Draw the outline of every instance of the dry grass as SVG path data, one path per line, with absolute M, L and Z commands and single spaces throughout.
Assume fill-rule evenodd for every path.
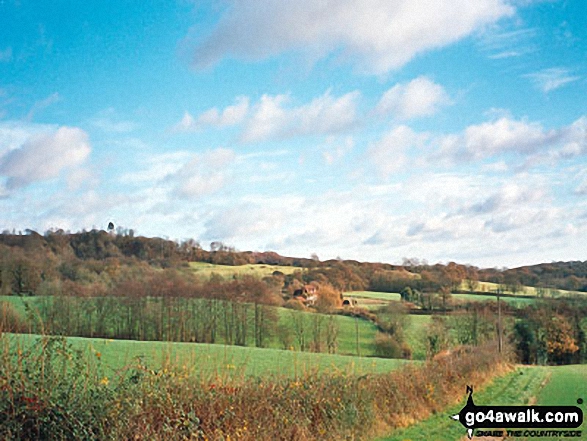
M 366 439 L 425 417 L 460 399 L 466 383 L 482 384 L 507 366 L 499 360 L 493 347 L 478 348 L 458 352 L 453 356 L 429 363 L 421 367 L 408 367 L 392 373 L 360 375 L 337 372 L 329 374 L 309 374 L 295 379 L 273 376 L 262 378 L 196 376 L 189 366 L 167 365 L 155 371 L 139 359 L 114 373 L 105 370 L 98 352 L 90 357 L 74 348 L 63 338 L 45 337 L 38 342 L 39 348 L 23 348 L 3 338 L 0 354 L 0 439 L 132 439 L 165 440 L 195 439 L 208 440 L 285 440 Z

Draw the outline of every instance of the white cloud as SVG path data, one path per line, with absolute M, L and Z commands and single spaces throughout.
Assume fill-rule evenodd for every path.
M 329 137 L 326 144 L 325 149 L 322 154 L 326 164 L 331 165 L 340 160 L 348 153 L 353 149 L 354 145 L 354 139 L 351 137 L 347 137 L 343 140 L 338 140 L 333 137 Z
M 581 117 L 570 125 L 554 129 L 546 129 L 539 123 L 513 119 L 509 117 L 502 117 L 497 120 L 469 126 L 462 133 L 445 135 L 435 140 L 440 150 L 430 158 L 434 161 L 440 158 L 454 160 L 479 160 L 508 153 L 514 153 L 526 157 L 531 162 L 543 158 L 543 160 L 552 160 L 584 154 L 587 150 L 587 117 Z
M 253 107 L 251 117 L 246 121 L 241 140 L 245 142 L 253 142 L 267 140 L 276 140 L 299 136 L 327 134 L 337 133 L 349 128 L 356 123 L 356 102 L 361 94 L 357 91 L 351 92 L 337 98 L 331 96 L 330 91 L 326 91 L 326 93 L 306 104 L 296 107 L 288 107 L 289 95 L 263 95 L 258 103 Z
M 177 195 L 187 198 L 195 198 L 215 193 L 225 186 L 229 172 L 229 167 L 235 160 L 236 156 L 232 150 L 219 148 L 200 154 L 193 155 L 190 161 L 174 173 L 168 175 L 165 179 L 173 184 Z
M 47 180 L 59 176 L 62 170 L 79 166 L 84 162 L 91 152 L 91 148 L 88 136 L 84 131 L 78 128 L 66 127 L 61 127 L 52 132 L 32 135 L 26 139 L 22 145 L 8 152 L 0 158 L 0 174 L 8 178 L 6 186 L 10 189 L 22 187 L 33 182 Z
M 196 40 L 193 56 L 193 64 L 199 68 L 212 66 L 224 57 L 233 57 L 247 60 L 259 60 L 288 51 L 298 51 L 314 57 L 324 57 L 333 51 L 351 60 L 364 71 L 379 74 L 401 67 L 418 54 L 448 45 L 470 35 L 477 30 L 502 18 L 512 16 L 516 10 L 504 0 L 455 0 L 448 2 L 431 2 L 427 0 L 403 0 L 391 2 L 387 0 L 328 0 L 317 2 L 313 0 L 299 0 L 295 2 L 277 2 L 269 0 L 257 0 L 239 1 L 234 0 L 229 2 L 215 29 L 207 36 L 196 35 L 200 28 L 194 28 L 186 40 Z
M 80 189 L 81 187 L 85 185 L 89 188 L 93 188 L 98 187 L 99 183 L 99 179 L 96 173 L 92 169 L 85 167 L 76 167 L 70 171 L 67 177 L 67 183 L 68 189 L 72 190 L 72 191 Z
M 201 130 L 207 127 L 223 127 L 235 125 L 241 123 L 246 116 L 249 110 L 249 97 L 241 96 L 236 98 L 235 104 L 227 107 L 220 111 L 216 107 L 209 109 L 201 114 L 195 119 L 189 112 L 185 112 L 184 116 L 180 122 L 174 127 L 178 131 L 196 131 Z
M 408 127 L 404 125 L 394 128 L 388 132 L 379 140 L 369 145 L 367 154 L 371 162 L 383 177 L 386 177 L 393 172 L 398 171 L 405 167 L 407 163 L 407 149 L 421 147 L 425 142 L 428 137 L 426 134 L 418 134 Z
M 198 121 L 201 125 L 208 125 L 220 127 L 238 124 L 244 119 L 248 111 L 249 105 L 249 101 L 247 97 L 238 97 L 234 105 L 226 107 L 220 114 L 216 108 L 210 109 L 199 116 Z
M 577 194 L 582 196 L 586 196 L 587 194 L 587 180 L 585 180 L 582 182 L 576 187 L 575 192 Z
M 510 168 L 506 162 L 504 161 L 496 161 L 498 162 L 494 162 L 487 164 L 482 165 L 482 170 L 492 173 L 507 172 Z
M 50 125 L 36 124 L 27 122 L 15 121 L 7 121 L 3 122 L 0 122 L 0 157 L 7 152 L 19 148 L 30 138 L 35 135 L 51 132 L 55 131 L 57 127 Z
M 565 19 L 558 27 L 555 31 L 555 38 L 560 42 L 564 44 L 568 47 L 572 46 L 575 43 L 581 39 L 574 36 L 572 31 L 571 26 Z
M 205 236 L 211 240 L 231 240 L 254 236 L 259 239 L 270 234 L 278 229 L 287 221 L 289 216 L 294 214 L 292 208 L 287 209 L 278 201 L 268 199 L 263 205 L 258 203 L 250 202 L 227 208 L 215 211 L 205 224 L 206 229 Z
M 529 123 L 522 121 L 518 121 L 507 118 L 501 118 L 496 121 L 485 123 L 468 127 L 465 131 L 464 136 L 464 142 L 466 150 L 476 158 L 491 156 L 508 151 L 515 151 L 521 153 L 530 153 L 539 149 L 546 144 L 556 139 L 557 135 L 556 131 L 546 131 L 537 123 Z
M 550 180 L 542 174 L 515 175 L 511 177 L 476 176 L 468 173 L 430 173 L 414 175 L 399 183 L 373 186 L 359 184 L 343 190 L 317 191 L 311 194 L 284 191 L 272 197 L 263 192 L 256 194 L 249 190 L 243 197 L 236 188 L 244 183 L 238 179 L 227 179 L 243 165 L 240 157 L 234 158 L 230 151 L 214 150 L 189 158 L 177 156 L 157 159 L 181 166 L 159 182 L 121 195 L 105 195 L 89 191 L 83 193 L 84 205 L 77 211 L 72 197 L 47 203 L 51 226 L 62 226 L 57 221 L 65 218 L 75 229 L 112 218 L 117 223 L 135 228 L 142 234 L 159 234 L 161 230 L 174 237 L 194 237 L 202 241 L 221 240 L 242 250 L 272 250 L 286 255 L 307 256 L 316 251 L 322 259 L 338 256 L 362 260 L 394 262 L 405 256 L 419 256 L 432 262 L 453 260 L 488 265 L 532 262 L 537 256 L 558 257 L 556 251 L 565 240 L 576 240 L 587 231 L 578 214 L 584 214 L 585 207 L 574 208 L 554 195 Z M 191 200 L 176 197 L 183 190 L 186 197 L 214 195 Z M 566 230 L 555 238 L 562 225 Z M 28 208 L 29 218 L 36 210 Z M 582 251 L 578 245 L 573 250 Z
M 549 224 L 551 219 L 555 214 L 555 209 L 538 209 L 531 207 L 524 208 L 519 208 L 513 211 L 509 211 L 505 213 L 499 213 L 486 221 L 484 225 L 495 233 L 503 233 L 519 229 L 530 229 L 537 225 L 541 225 Z
M 585 196 L 587 195 L 587 167 L 582 166 L 577 169 L 568 169 L 564 171 L 565 176 L 574 176 L 574 181 L 573 186 L 575 187 L 574 192 L 576 195 Z
M 36 113 L 57 102 L 61 99 L 58 93 L 56 92 L 43 99 L 39 101 L 35 102 L 33 106 L 27 115 L 26 119 L 31 122 Z
M 560 244 L 572 239 L 567 232 L 558 232 L 560 225 L 572 224 L 576 226 L 582 210 L 573 208 L 573 201 L 566 201 L 554 196 L 557 185 L 541 173 L 515 175 L 509 178 L 485 176 L 480 177 L 465 173 L 445 174 L 431 172 L 426 174 L 426 180 L 418 177 L 402 182 L 399 189 L 390 190 L 379 196 L 383 203 L 379 213 L 386 218 L 386 222 L 372 222 L 369 230 L 373 232 L 364 243 L 363 254 L 365 249 L 370 249 L 374 256 L 385 250 L 391 250 L 397 261 L 403 255 L 416 255 L 434 262 L 451 260 L 489 264 L 534 263 L 536 259 L 549 260 L 548 255 L 557 255 Z M 575 256 L 579 250 L 579 246 L 573 246 Z
M 525 28 L 503 31 L 498 25 L 493 28 L 483 33 L 478 41 L 481 49 L 489 53 L 488 58 L 496 60 L 519 57 L 537 51 L 538 47 L 534 42 L 538 33 L 537 28 Z
M 556 68 L 548 68 L 537 72 L 524 75 L 522 76 L 531 80 L 532 80 L 536 87 L 546 93 L 555 90 L 580 79 L 580 76 L 572 75 L 568 69 L 558 67 Z
M 587 153 L 587 116 L 582 116 L 570 125 L 559 129 L 562 147 L 555 155 L 561 157 L 574 157 Z
M 503 59 L 507 58 L 518 57 L 524 54 L 524 52 L 522 52 L 514 50 L 509 50 L 511 51 L 503 51 L 489 56 L 490 59 Z
M 397 84 L 385 92 L 381 98 L 375 109 L 376 114 L 391 115 L 399 119 L 409 119 L 417 117 L 433 115 L 442 106 L 450 103 L 450 99 L 444 88 L 425 77 L 421 76 L 413 80 L 406 84 Z
M 102 225 L 106 226 L 108 221 L 112 219 L 109 215 L 115 208 L 125 204 L 129 204 L 130 198 L 125 195 L 118 193 L 101 194 L 94 189 L 88 189 L 75 195 L 75 203 L 73 197 L 64 197 L 59 200 L 52 201 L 57 202 L 54 207 L 47 211 L 47 218 L 55 217 L 68 219 L 79 226 L 82 225 Z M 51 226 L 57 226 L 60 224 L 55 224 Z
M 291 215 L 290 220 L 295 218 L 296 220 L 290 229 L 283 229 L 274 241 L 288 248 L 293 247 L 306 249 L 305 256 L 315 251 L 322 251 L 332 253 L 335 249 L 339 250 L 334 254 L 341 255 L 343 250 L 347 251 L 349 247 L 359 242 L 365 233 L 357 228 L 357 224 L 362 222 L 368 218 L 367 212 L 362 211 L 370 205 L 369 203 L 361 204 L 360 198 L 353 198 L 349 193 L 326 193 L 307 201 L 305 205 Z
M 505 210 L 514 210 L 524 204 L 532 205 L 545 200 L 546 196 L 546 192 L 540 187 L 525 187 L 515 183 L 506 183 L 496 192 L 490 195 L 482 200 L 472 204 L 466 204 L 466 208 L 462 212 L 474 215 L 488 214 L 502 212 Z
M 189 161 L 193 159 L 193 155 L 184 151 L 176 151 L 178 152 L 150 155 L 139 156 L 139 164 L 135 167 L 138 169 L 127 172 L 120 176 L 119 180 L 122 185 L 140 185 L 149 184 L 153 185 L 157 182 L 165 179 L 168 175 L 172 175 L 182 168 Z

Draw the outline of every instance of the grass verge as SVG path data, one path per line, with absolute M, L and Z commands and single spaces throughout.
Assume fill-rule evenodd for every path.
M 154 369 L 140 358 L 113 375 L 106 371 L 101 355 L 85 353 L 63 337 L 41 337 L 28 346 L 13 345 L 9 337 L 2 337 L 0 356 L 0 439 L 131 439 L 168 440 L 190 439 L 209 440 L 277 440 L 368 439 L 384 430 L 403 425 L 444 408 L 460 396 L 466 380 L 482 383 L 496 374 L 503 365 L 496 356 L 495 347 L 477 348 L 419 367 L 409 363 L 405 368 L 389 373 L 359 375 L 343 371 L 327 373 L 308 373 L 296 378 L 274 376 L 248 377 L 209 377 L 191 373 L 189 367 L 170 364 L 162 369 Z
M 543 405 L 577 405 L 577 399 L 582 398 L 585 403 L 587 395 L 587 365 L 572 365 L 570 366 L 544 366 L 520 367 L 504 376 L 495 379 L 482 390 L 476 390 L 474 396 L 476 404 L 491 405 L 526 405 L 530 404 Z M 465 403 L 464 397 L 460 403 L 408 428 L 396 431 L 389 436 L 379 439 L 379 441 L 405 441 L 434 440 L 443 441 L 462 440 L 466 439 L 464 428 L 458 423 L 448 417 L 457 413 Z M 531 438 L 506 438 L 513 440 L 520 441 L 529 439 L 534 440 L 557 441 L 556 437 L 541 438 L 536 436 Z M 581 406 L 585 414 L 587 406 L 584 402 Z M 480 440 L 485 438 L 473 437 Z M 581 429 L 585 430 L 585 423 Z

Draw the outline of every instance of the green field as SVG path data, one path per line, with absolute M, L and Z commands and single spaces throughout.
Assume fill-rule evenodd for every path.
M 511 373 L 495 380 L 483 390 L 475 391 L 474 396 L 475 403 L 479 405 L 525 405 L 529 404 L 546 405 L 576 405 L 578 397 L 587 402 L 587 365 L 572 365 L 570 366 L 542 367 L 520 367 Z M 466 439 L 466 432 L 461 424 L 447 417 L 457 413 L 465 403 L 464 398 L 461 403 L 408 428 L 397 431 L 388 437 L 383 438 L 379 441 L 433 440 L 444 441 Z M 538 438 L 534 437 L 530 440 L 537 440 L 541 439 L 553 441 L 558 438 Z M 587 406 L 583 403 L 582 407 L 584 412 Z M 585 422 L 581 430 L 585 431 Z M 474 439 L 484 439 L 475 436 Z
M 371 309 L 381 306 L 392 301 L 400 301 L 401 297 L 399 293 L 391 293 L 368 291 L 354 291 L 352 292 L 345 292 L 344 296 L 356 299 L 359 306 Z M 497 296 L 493 293 L 497 290 L 498 284 L 487 282 L 479 282 L 478 294 L 451 294 L 452 299 L 456 301 L 497 301 Z M 538 298 L 535 287 L 525 287 L 525 291 L 516 293 L 517 297 L 502 296 L 501 299 L 511 305 L 524 306 L 534 301 Z M 580 295 L 585 295 L 585 293 L 581 293 L 561 290 L 557 290 L 557 297 L 566 297 Z M 551 298 L 551 294 L 547 294 L 545 298 Z M 464 283 L 461 289 L 466 289 Z
M 268 375 L 292 377 L 316 373 L 343 372 L 362 374 L 387 372 L 399 368 L 409 361 L 300 352 L 274 349 L 264 349 L 234 346 L 190 343 L 148 342 L 120 340 L 93 339 L 74 337 L 66 337 L 67 341 L 76 349 L 82 349 L 86 356 L 101 363 L 107 375 L 113 375 L 127 367 L 137 366 L 139 357 L 149 369 L 158 370 L 164 367 L 175 367 L 179 369 L 186 369 L 193 374 L 208 377 L 216 376 L 238 378 L 244 376 L 264 376 Z M 0 345 L 11 344 L 20 346 L 23 350 L 39 340 L 40 336 L 23 334 L 17 335 L 4 333 L 0 339 Z M 16 353 L 16 347 L 12 346 L 12 353 Z
M 310 344 L 312 339 L 311 330 L 316 320 L 320 320 L 323 331 L 329 318 L 333 317 L 338 327 L 338 346 L 337 353 L 343 355 L 373 356 L 375 352 L 374 341 L 377 330 L 374 324 L 366 320 L 337 315 L 331 316 L 312 312 L 296 311 L 290 309 L 275 307 L 279 320 L 279 326 L 284 326 L 290 329 L 292 343 L 287 345 L 297 347 L 298 342 L 294 333 L 293 321 L 301 319 L 306 331 L 306 342 Z M 35 297 L 0 296 L 0 302 L 4 301 L 10 303 L 21 317 L 27 317 L 25 302 L 29 305 L 34 317 L 38 315 L 36 311 L 41 303 L 51 298 Z M 269 348 L 284 349 L 284 343 L 274 334 L 267 342 Z M 250 334 L 247 339 L 247 345 L 254 345 L 254 337 Z M 249 322 L 253 321 L 254 312 L 252 306 L 249 310 Z M 225 343 L 220 335 L 216 343 Z M 200 302 L 200 299 L 190 299 L 189 302 Z M 359 348 L 357 348 L 357 327 L 358 333 Z M 248 333 L 253 331 L 251 325 Z
M 582 292 L 545 288 L 545 292 L 544 297 L 550 298 L 557 297 L 564 297 L 578 295 L 586 295 L 586 293 Z M 498 283 L 480 281 L 475 292 L 484 293 L 493 293 L 497 291 L 500 286 Z M 529 286 L 523 286 L 521 290 L 515 293 L 519 296 L 538 297 L 538 288 Z M 465 290 L 469 289 L 465 280 L 461 284 L 460 289 Z M 504 293 L 513 294 L 509 291 L 505 290 Z
M 379 300 L 387 302 L 392 301 L 398 301 L 402 299 L 399 293 L 392 293 L 369 291 L 350 291 L 343 293 L 345 297 L 349 297 L 359 299 L 366 299 Z
M 377 330 L 374 324 L 368 321 L 345 316 L 334 316 L 339 328 L 338 341 L 338 353 L 344 355 L 358 355 L 356 342 L 357 334 L 357 326 L 359 337 L 359 351 L 361 356 L 371 356 L 375 354 L 374 341 Z M 302 314 L 306 322 L 306 327 L 310 328 L 315 317 L 321 317 L 323 321 L 323 327 L 330 316 L 323 314 L 294 311 L 283 308 L 278 308 L 280 319 L 280 324 L 290 324 L 294 319 L 292 316 Z M 277 342 L 273 342 L 272 347 L 279 347 Z
M 393 301 L 398 301 L 402 298 L 396 293 L 389 293 L 370 291 L 350 291 L 342 293 L 345 299 L 349 298 L 354 300 L 358 307 L 369 310 L 375 310 Z
M 479 281 L 475 292 L 484 293 L 494 293 L 498 291 L 500 284 L 495 283 L 491 282 Z M 521 290 L 516 293 L 518 295 L 532 296 L 536 296 L 536 289 L 533 287 L 524 286 Z M 464 290 L 468 290 L 467 282 L 464 280 L 462 281 L 460 289 Z M 512 293 L 506 290 L 505 292 L 510 294 Z
M 224 278 L 230 278 L 234 275 L 251 275 L 260 278 L 271 275 L 275 271 L 280 271 L 285 274 L 291 274 L 296 271 L 301 271 L 304 269 L 299 267 L 261 264 L 249 264 L 236 266 L 226 265 L 220 265 L 201 262 L 190 262 L 190 269 L 198 276 L 208 277 L 213 273 L 217 274 Z
M 452 299 L 458 301 L 497 301 L 497 296 L 489 294 L 452 294 Z M 529 304 L 535 301 L 536 297 L 527 296 L 523 298 L 519 297 L 503 297 L 502 295 L 501 300 L 511 305 L 515 305 L 522 306 Z
M 544 405 L 576 405 L 576 400 L 580 398 L 587 404 L 587 365 L 569 365 L 567 366 L 562 366 L 546 368 L 537 368 L 547 370 L 550 374 L 549 380 L 545 387 L 541 389 L 537 397 L 537 404 Z
M 412 349 L 412 358 L 415 360 L 424 360 L 426 357 L 426 350 L 424 337 L 426 333 L 426 326 L 431 322 L 431 315 L 409 315 L 408 319 L 408 323 L 405 330 L 405 337 L 408 344 Z

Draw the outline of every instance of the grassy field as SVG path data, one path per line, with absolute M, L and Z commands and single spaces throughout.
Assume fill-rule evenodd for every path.
M 394 301 L 398 301 L 402 299 L 399 293 L 390 293 L 370 291 L 351 291 L 346 293 L 345 291 L 344 296 L 359 299 L 367 299 L 380 300 L 385 302 Z
M 399 293 L 391 293 L 367 291 L 344 292 L 345 297 L 355 298 L 358 302 L 359 306 L 365 306 L 368 308 L 372 308 L 383 305 L 391 301 L 400 301 L 401 297 Z M 453 299 L 459 301 L 496 301 L 497 297 L 493 292 L 496 292 L 499 285 L 491 282 L 479 282 L 478 294 L 452 294 Z M 512 305 L 517 305 L 522 306 L 534 301 L 538 298 L 536 288 L 530 287 L 524 287 L 524 290 L 515 294 L 519 297 L 501 297 L 502 300 Z M 587 294 L 583 293 L 561 290 L 556 290 L 555 297 L 566 297 Z M 545 298 L 552 298 L 552 295 L 548 289 Z M 468 289 L 464 281 L 460 289 Z
M 363 439 L 381 432 L 383 427 L 395 427 L 402 421 L 413 421 L 416 416 L 438 408 L 438 403 L 450 403 L 459 398 L 463 380 L 452 373 L 453 368 L 472 381 L 482 382 L 501 370 L 495 351 L 482 348 L 475 355 L 452 359 L 450 366 L 436 363 L 420 368 L 414 363 L 362 358 L 329 356 L 259 349 L 176 343 L 155 343 L 5 334 L 0 340 L 0 406 L 3 411 L 0 439 L 218 439 L 268 440 L 275 439 Z M 371 373 L 391 371 L 392 375 L 376 375 Z M 434 378 L 433 390 L 425 383 Z M 417 406 L 405 405 L 418 400 Z
M 541 389 L 537 397 L 537 404 L 544 405 L 576 405 L 577 399 L 581 398 L 587 404 L 587 365 L 570 365 L 548 368 L 536 368 L 539 369 L 544 369 L 548 371 L 550 375 L 549 380 L 545 387 Z M 587 410 L 583 406 L 584 412 Z
M 405 330 L 405 335 L 407 343 L 412 349 L 412 358 L 415 360 L 424 360 L 426 357 L 426 351 L 424 338 L 426 326 L 431 322 L 431 315 L 410 315 L 408 319 L 408 324 Z
M 372 356 L 375 352 L 374 341 L 377 330 L 374 324 L 368 321 L 344 316 L 334 315 L 338 328 L 338 353 L 342 355 L 351 355 Z M 294 310 L 276 307 L 275 310 L 278 314 L 279 320 L 279 326 L 284 326 L 290 329 L 291 339 L 291 344 L 287 346 L 299 346 L 293 331 L 293 322 L 301 317 L 307 331 L 306 339 L 308 343 L 312 340 L 310 331 L 316 319 L 322 320 L 322 329 L 326 328 L 326 323 L 330 316 L 322 314 Z M 34 297 L 0 296 L 0 302 L 5 301 L 12 305 L 17 313 L 22 317 L 27 317 L 25 302 L 29 305 L 31 311 L 35 311 L 41 302 L 48 298 Z M 285 344 L 274 334 L 268 341 L 268 347 L 275 349 L 283 349 Z M 254 312 L 252 306 L 249 311 L 249 321 L 252 322 Z M 254 338 L 250 335 L 247 341 L 248 345 L 254 345 Z M 217 343 L 225 343 L 219 335 Z M 357 350 L 357 327 L 358 331 L 359 348 Z M 199 298 L 190 301 L 199 302 Z M 248 332 L 252 332 L 251 326 Z
M 475 292 L 484 293 L 492 293 L 497 292 L 500 286 L 499 284 L 491 282 L 479 281 Z M 522 290 L 516 293 L 518 295 L 537 296 L 536 289 L 532 287 L 524 286 Z M 463 290 L 468 290 L 467 282 L 464 279 L 460 288 Z M 506 290 L 505 292 L 510 294 L 512 293 Z
M 243 376 L 273 376 L 294 377 L 317 373 L 326 373 L 343 372 L 362 375 L 363 374 L 388 372 L 402 366 L 409 361 L 300 352 L 274 349 L 264 349 L 234 346 L 189 343 L 149 342 L 122 340 L 93 339 L 74 337 L 67 337 L 67 341 L 76 349 L 82 349 L 86 356 L 101 363 L 107 374 L 112 375 L 130 366 L 136 366 L 139 357 L 148 368 L 158 370 L 167 367 L 187 368 L 193 374 L 206 377 L 239 378 Z M 39 341 L 40 336 L 23 334 L 17 335 L 4 333 L 0 339 L 0 344 L 4 345 L 8 344 L 17 345 L 23 350 Z M 18 349 L 13 345 L 13 354 Z
M 345 299 L 348 298 L 355 300 L 357 306 L 369 310 L 373 310 L 384 306 L 392 301 L 398 301 L 401 299 L 399 294 L 395 293 L 388 293 L 369 291 L 350 291 L 343 293 Z
M 582 292 L 546 288 L 545 297 L 549 298 L 558 297 L 563 297 L 577 295 L 586 295 L 586 293 Z M 496 283 L 480 281 L 476 290 L 477 292 L 484 293 L 491 293 L 497 291 L 500 285 Z M 523 286 L 521 291 L 516 292 L 516 295 L 523 296 L 534 297 L 538 297 L 538 288 L 529 286 Z M 463 281 L 460 288 L 463 290 L 469 290 L 466 281 Z M 506 289 L 505 293 L 511 294 L 511 292 Z
M 458 301 L 497 301 L 497 296 L 489 294 L 452 294 L 452 299 Z M 523 298 L 517 297 L 501 297 L 501 300 L 511 305 L 516 305 L 523 306 L 533 302 L 536 300 L 536 297 L 532 297 L 528 296 Z
M 0 296 L 0 302 L 6 302 L 10 304 L 13 308 L 21 317 L 25 317 L 26 315 L 25 301 L 34 309 L 36 309 L 41 300 L 41 297 L 33 296 L 29 297 L 11 296 L 7 296 L 3 295 L 5 296 Z
M 359 343 L 359 351 L 361 356 L 371 356 L 375 354 L 374 341 L 377 330 L 374 324 L 365 320 L 342 316 L 334 316 L 339 328 L 338 341 L 338 353 L 344 355 L 358 355 L 356 341 L 358 325 Z M 322 317 L 324 326 L 329 316 L 322 314 L 294 311 L 283 308 L 278 308 L 280 319 L 280 324 L 290 324 L 294 319 L 292 316 L 302 314 L 307 324 L 307 328 L 312 327 L 312 320 L 316 317 Z M 279 343 L 275 341 L 271 343 L 271 347 L 279 347 Z
M 529 404 L 546 405 L 577 405 L 577 399 L 587 397 L 587 365 L 574 365 L 570 366 L 542 367 L 520 367 L 511 373 L 495 380 L 487 387 L 474 393 L 475 403 L 479 405 L 525 405 Z M 428 419 L 406 429 L 397 431 L 388 437 L 381 438 L 380 441 L 430 440 L 447 441 L 466 439 L 464 428 L 459 423 L 447 417 L 459 411 L 465 403 L 464 398 L 462 402 Z M 533 437 L 532 440 L 544 439 L 552 441 L 557 438 L 539 438 Z M 585 430 L 585 423 L 581 429 Z M 483 439 L 475 436 L 474 439 Z M 584 412 L 586 407 L 583 403 Z
M 190 262 L 190 269 L 198 276 L 208 277 L 213 273 L 217 274 L 225 278 L 230 278 L 234 275 L 250 275 L 261 278 L 266 276 L 270 276 L 275 271 L 280 271 L 285 274 L 290 274 L 298 270 L 303 270 L 303 268 L 288 266 L 257 264 L 249 264 L 236 266 L 212 264 L 203 262 Z
M 353 298 L 357 301 L 358 306 L 364 307 L 367 309 L 373 309 L 384 305 L 392 301 L 400 301 L 401 297 L 399 293 L 389 293 L 369 291 L 355 291 L 351 292 L 345 292 L 343 296 Z M 493 289 L 487 289 L 488 294 L 452 294 L 452 299 L 456 301 L 496 301 L 498 297 L 494 294 L 489 294 Z M 522 306 L 527 304 L 536 300 L 536 296 L 527 292 L 521 297 L 502 297 L 502 300 L 512 305 L 518 305 Z M 485 282 L 479 282 L 488 285 L 498 285 Z

